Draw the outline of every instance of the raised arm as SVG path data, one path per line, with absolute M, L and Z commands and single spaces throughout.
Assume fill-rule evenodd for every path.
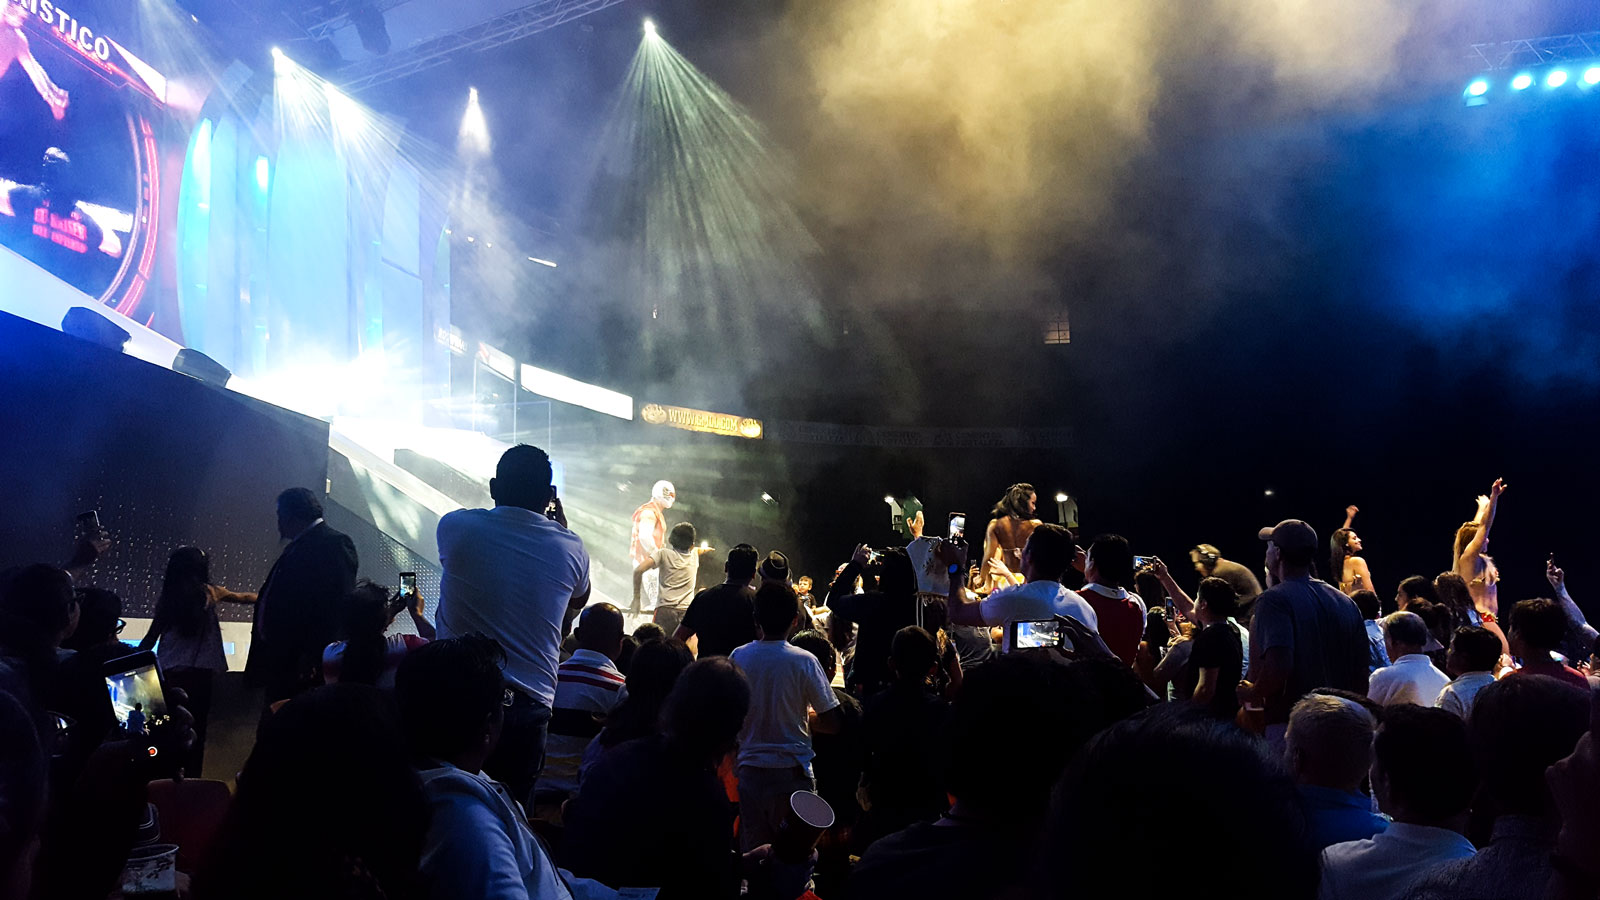
M 836 607 L 837 601 L 854 594 L 855 579 L 861 576 L 863 568 L 867 562 L 869 551 L 864 543 L 856 548 L 849 563 L 838 572 L 830 586 L 827 596 L 827 604 L 831 610 Z
M 986 624 L 983 619 L 980 602 L 973 602 L 968 600 L 965 582 L 959 575 L 965 568 L 965 547 L 942 541 L 935 551 L 936 560 L 947 569 L 953 566 L 957 566 L 957 571 L 949 577 L 949 587 L 947 597 L 947 605 L 949 617 L 952 624 L 964 626 L 982 626 Z
M 1547 563 L 1546 575 L 1556 594 L 1558 601 L 1566 613 L 1570 626 L 1579 632 L 1582 637 L 1585 648 L 1592 652 L 1600 632 L 1587 622 L 1586 617 L 1570 595 L 1565 584 L 1564 571 L 1556 565 L 1552 554 Z
M 1151 571 L 1158 579 L 1173 601 L 1179 613 L 1186 619 L 1194 622 L 1194 603 L 1192 599 L 1177 583 L 1164 563 L 1157 557 L 1152 563 Z
M 429 641 L 436 639 L 437 633 L 434 624 L 425 617 L 425 603 L 420 591 L 414 593 L 412 603 L 407 606 L 407 612 L 419 637 Z
M 1358 507 L 1352 504 L 1346 507 L 1346 517 L 1342 526 L 1343 529 L 1349 529 L 1352 527 L 1354 518 L 1359 511 Z
M 1490 495 L 1486 498 L 1480 496 L 1478 503 L 1478 510 L 1474 520 L 1479 526 L 1474 536 L 1463 551 L 1463 558 L 1474 559 L 1484 552 L 1495 517 L 1499 500 L 1506 486 L 1503 479 L 1497 478 L 1492 486 Z

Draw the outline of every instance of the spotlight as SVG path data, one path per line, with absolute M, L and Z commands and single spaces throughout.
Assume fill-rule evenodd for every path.
M 1568 73 L 1562 69 L 1555 69 L 1548 73 L 1546 80 L 1546 86 L 1550 88 L 1558 88 L 1565 84 L 1568 80 Z
M 896 501 L 892 495 L 885 495 L 884 500 L 887 503 L 892 504 Z
M 1471 96 L 1477 97 L 1482 96 L 1487 93 L 1489 86 L 1488 82 L 1483 79 L 1477 79 L 1469 84 L 1467 88 L 1467 93 Z
M 1069 497 L 1065 492 L 1058 492 L 1055 496 L 1056 503 L 1064 503 L 1068 501 Z
M 479 93 L 475 87 L 469 87 L 468 103 L 459 127 L 458 136 L 458 148 L 480 155 L 486 155 L 490 149 L 490 140 L 485 116 L 479 101 Z
M 767 492 L 762 492 L 760 496 L 761 501 L 766 504 L 771 505 L 775 503 L 775 499 Z
M 654 39 L 658 38 L 657 29 L 653 20 L 646 18 L 643 24 L 645 33 L 648 38 Z
M 1272 488 L 1268 488 L 1264 490 L 1263 495 L 1265 497 L 1271 497 L 1275 496 L 1275 492 Z
M 528 261 L 532 262 L 552 268 L 557 268 L 557 263 L 547 260 L 529 256 L 531 257 L 527 257 Z
M 1533 82 L 1533 75 L 1524 72 L 1517 75 L 1511 80 L 1511 86 L 1513 90 L 1521 91 L 1530 87 Z
M 280 48 L 275 46 L 270 49 L 271 56 L 276 60 L 284 58 L 284 54 Z
M 1600 84 L 1600 66 L 1587 68 L 1583 75 L 1583 83 L 1590 85 Z
M 263 193 L 267 193 L 270 183 L 270 163 L 266 156 L 258 156 L 255 162 L 255 180 L 259 191 Z

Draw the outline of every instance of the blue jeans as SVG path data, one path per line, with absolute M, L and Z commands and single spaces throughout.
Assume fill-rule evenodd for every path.
M 500 741 L 484 765 L 484 772 L 506 785 L 511 794 L 531 810 L 534 784 L 543 767 L 545 756 L 545 743 L 552 710 L 518 690 L 513 690 L 513 705 L 506 710 Z

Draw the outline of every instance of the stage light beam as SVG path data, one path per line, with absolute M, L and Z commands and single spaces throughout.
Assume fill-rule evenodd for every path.
M 1525 72 L 1517 75 L 1511 80 L 1511 86 L 1513 90 L 1520 91 L 1527 89 L 1533 84 L 1533 76 Z
M 1563 86 L 1568 80 L 1568 73 L 1562 69 L 1555 69 L 1548 73 L 1546 80 L 1546 86 L 1549 88 L 1557 88 Z
M 462 152 L 480 156 L 488 155 L 491 144 L 485 116 L 480 103 L 478 90 L 474 87 L 469 87 L 468 103 L 462 118 L 458 135 L 458 147 Z
M 1484 79 L 1479 78 L 1470 83 L 1467 89 L 1467 93 L 1471 96 L 1480 97 L 1487 93 L 1489 89 L 1489 83 Z

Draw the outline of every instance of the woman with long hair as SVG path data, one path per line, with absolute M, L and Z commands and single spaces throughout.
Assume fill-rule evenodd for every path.
M 1488 496 L 1480 495 L 1477 499 L 1477 512 L 1473 520 L 1463 523 L 1456 532 L 1453 544 L 1453 571 L 1466 581 L 1476 613 L 1486 622 L 1494 622 L 1498 615 L 1498 571 L 1493 559 L 1488 552 L 1489 538 L 1500 498 L 1506 486 L 1503 479 L 1496 478 Z
M 1451 611 L 1456 627 L 1467 626 L 1480 626 L 1496 635 L 1501 640 L 1503 653 L 1509 653 L 1509 643 L 1502 629 L 1492 617 L 1485 619 L 1476 608 L 1469 584 L 1466 579 L 1454 572 L 1444 572 L 1435 577 L 1434 585 L 1438 603 Z
M 344 599 L 340 615 L 340 639 L 323 650 L 322 671 L 325 685 L 346 682 L 370 685 L 385 689 L 394 689 L 396 671 L 406 654 L 428 643 L 435 635 L 435 629 L 423 615 L 420 593 L 413 604 L 408 604 L 399 596 L 392 596 L 384 586 L 363 579 Z M 418 634 L 388 634 L 389 629 L 403 608 L 410 614 Z
M 183 767 L 192 778 L 202 776 L 207 723 L 216 674 L 227 671 L 217 607 L 222 602 L 255 604 L 257 594 L 234 592 L 211 582 L 208 555 L 198 547 L 180 547 L 170 553 L 151 627 L 139 644 L 139 650 L 155 648 L 165 681 L 188 692 L 188 708 L 193 715 L 196 738 Z
M 986 592 L 1022 581 L 1016 574 L 1020 569 L 1022 548 L 1040 521 L 1035 515 L 1037 498 L 1033 485 L 1026 483 L 1018 483 L 1010 486 L 991 512 L 992 519 L 986 531 L 983 557 Z
M 1363 542 L 1351 527 L 1358 508 L 1352 504 L 1346 508 L 1347 515 L 1343 526 L 1333 532 L 1330 538 L 1330 574 L 1336 578 L 1340 591 L 1350 596 L 1360 590 L 1376 591 L 1367 562 L 1359 555 L 1363 549 Z
M 669 638 L 665 640 L 645 642 L 636 652 L 627 679 L 627 696 L 606 718 L 605 726 L 585 750 L 579 773 L 580 785 L 589 768 L 614 747 L 627 741 L 658 734 L 661 711 L 679 676 L 695 659 L 683 641 Z

